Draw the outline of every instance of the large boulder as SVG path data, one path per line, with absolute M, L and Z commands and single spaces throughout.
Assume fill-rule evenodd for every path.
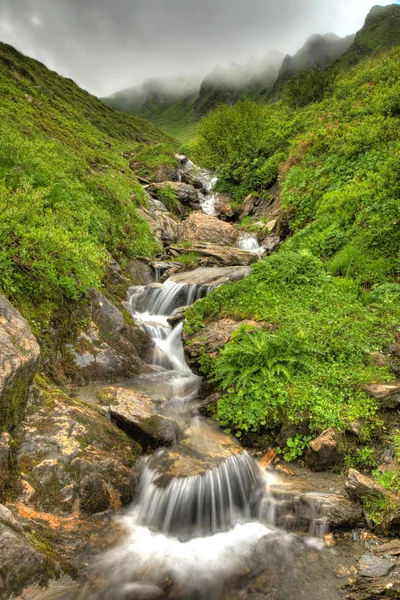
M 232 334 L 242 326 L 245 325 L 258 329 L 265 327 L 265 323 L 259 323 L 249 320 L 236 321 L 232 319 L 227 318 L 209 323 L 199 332 L 192 335 L 184 334 L 183 338 L 184 342 L 185 354 L 188 364 L 195 369 L 198 365 L 199 359 L 204 351 L 211 357 L 215 357 L 225 344 L 229 342 L 232 338 Z
M 233 267 L 215 267 L 209 268 L 201 267 L 189 272 L 175 274 L 169 279 L 176 283 L 202 286 L 210 288 L 219 286 L 229 282 L 239 281 L 249 275 L 250 271 L 250 267 L 237 266 Z
M 105 390 L 99 396 L 102 403 L 108 406 L 111 421 L 133 438 L 139 441 L 145 450 L 155 449 L 161 446 L 169 446 L 176 440 L 177 432 L 177 427 L 174 421 L 158 412 L 154 403 L 149 397 L 133 390 L 129 390 L 124 388 L 113 387 Z
M 199 261 L 202 266 L 247 266 L 252 264 L 258 260 L 257 254 L 237 248 L 226 246 L 219 246 L 205 243 L 201 244 L 193 244 L 189 249 L 184 249 L 177 247 L 171 247 L 171 249 L 183 254 L 189 252 L 193 252 L 199 255 L 200 260 Z
M 147 363 L 151 361 L 154 350 L 154 343 L 148 335 L 139 328 L 134 326 L 130 316 L 125 315 L 111 302 L 96 290 L 91 291 L 91 325 L 80 333 L 75 343 L 67 345 L 67 350 L 56 364 L 56 368 L 66 380 L 76 385 L 80 385 L 93 381 L 113 381 L 121 378 L 132 377 L 151 370 Z
M 20 425 L 16 431 L 17 444 L 14 452 L 15 468 L 20 473 L 15 492 L 17 502 L 37 510 L 60 515 L 64 513 L 90 513 L 111 508 L 117 508 L 131 501 L 135 486 L 135 479 L 132 469 L 141 450 L 140 445 L 130 439 L 106 418 L 101 408 L 72 399 L 58 391 L 47 387 L 32 408 L 32 412 Z
M 0 296 L 0 423 L 0 431 L 8 431 L 17 425 L 23 417 L 28 396 L 30 384 L 39 365 L 40 351 L 39 346 L 31 331 L 28 323 L 4 296 Z
M 177 242 L 179 237 L 179 223 L 170 213 L 162 210 L 153 210 L 151 215 L 147 210 L 140 210 L 138 211 L 141 215 L 149 224 L 153 234 L 160 244 L 166 244 L 166 245 Z
M 45 585 L 52 575 L 50 561 L 31 546 L 22 528 L 13 516 L 11 512 L 4 506 L 0 504 L 0 597 L 5 600 L 11 597 L 15 598 L 18 593 L 26 586 L 32 583 Z
M 231 225 L 216 218 L 201 212 L 194 212 L 186 220 L 181 223 L 179 235 L 180 242 L 191 242 L 195 244 L 207 242 L 211 244 L 222 246 L 235 246 L 239 238 L 239 232 Z
M 171 188 L 175 193 L 176 197 L 184 204 L 191 203 L 199 203 L 199 197 L 198 190 L 193 186 L 186 183 L 170 181 L 163 181 L 165 182 L 151 184 L 146 190 L 151 194 L 157 196 L 160 190 L 167 186 Z

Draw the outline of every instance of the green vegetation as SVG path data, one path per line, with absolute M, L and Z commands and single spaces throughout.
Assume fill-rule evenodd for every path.
M 286 422 L 309 422 L 311 432 L 319 432 L 330 425 L 343 432 L 351 422 L 360 421 L 365 440 L 377 424 L 378 404 L 362 390 L 365 383 L 393 380 L 387 367 L 376 367 L 369 357 L 371 352 L 385 349 L 400 331 L 400 144 L 398 136 L 400 125 L 400 48 L 339 75 L 321 102 L 299 102 L 297 110 L 286 99 L 270 106 L 260 106 L 246 100 L 232 107 L 221 106 L 200 124 L 198 137 L 189 147 L 193 160 L 218 171 L 220 189 L 231 192 L 237 201 L 242 201 L 248 193 L 256 192 L 262 196 L 278 178 L 285 220 L 292 233 L 278 253 L 256 264 L 247 279 L 217 290 L 187 311 L 187 332 L 198 332 L 207 321 L 228 316 L 239 319 L 250 318 L 271 325 L 261 330 L 241 330 L 213 361 L 203 356 L 202 367 L 223 393 L 217 411 L 218 422 L 239 434 L 257 431 Z M 365 463 L 369 457 L 358 456 Z
M 157 195 L 158 198 L 165 206 L 170 212 L 174 212 L 178 205 L 178 199 L 174 190 L 170 185 L 166 185 L 158 190 Z
M 111 253 L 117 260 L 143 255 L 152 256 L 159 249 L 148 226 L 136 210 L 146 204 L 146 197 L 126 159 L 136 153 L 142 158 L 156 144 L 155 154 L 168 155 L 170 161 L 176 143 L 151 124 L 138 118 L 116 113 L 66 79 L 49 70 L 40 63 L 22 55 L 10 46 L 0 43 L 0 107 L 2 142 L 0 148 L 0 290 L 15 303 L 30 320 L 38 336 L 44 336 L 56 311 L 67 305 L 82 301 L 91 286 L 99 286 Z

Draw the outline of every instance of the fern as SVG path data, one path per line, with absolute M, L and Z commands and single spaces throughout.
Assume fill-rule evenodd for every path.
M 251 330 L 242 326 L 214 361 L 207 364 L 208 375 L 225 394 L 218 404 L 218 418 L 222 425 L 233 426 L 238 434 L 249 429 L 254 431 L 267 424 L 274 425 L 285 406 L 287 399 L 286 383 L 297 373 L 307 370 L 309 362 L 309 353 L 313 351 L 301 333 L 273 332 L 266 329 L 260 330 Z

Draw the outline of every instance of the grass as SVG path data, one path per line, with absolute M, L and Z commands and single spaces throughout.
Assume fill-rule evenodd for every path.
M 2 142 L 0 148 L 0 289 L 27 317 L 41 341 L 48 339 L 57 314 L 63 312 L 65 318 L 71 317 L 73 306 L 81 304 L 91 287 L 99 287 L 111 256 L 122 262 L 131 257 L 153 256 L 160 250 L 148 225 L 137 210 L 147 205 L 147 198 L 129 165 L 132 157 L 139 156 L 144 168 L 151 171 L 159 164 L 171 163 L 178 143 L 150 123 L 138 118 L 113 111 L 69 80 L 50 71 L 42 64 L 21 54 L 7 44 L 0 44 L 0 113 Z

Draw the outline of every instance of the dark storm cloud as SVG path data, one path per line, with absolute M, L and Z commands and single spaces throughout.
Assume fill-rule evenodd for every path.
M 0 0 L 0 39 L 9 43 L 61 73 L 74 79 L 82 86 L 99 95 L 105 95 L 122 88 L 139 83 L 148 77 L 163 77 L 182 74 L 203 76 L 217 64 L 229 63 L 233 60 L 246 62 L 251 55 L 262 57 L 271 49 L 294 53 L 311 33 L 325 33 L 331 31 L 343 35 L 353 32 L 362 25 L 365 15 L 375 2 L 368 0 L 93 0 Z

